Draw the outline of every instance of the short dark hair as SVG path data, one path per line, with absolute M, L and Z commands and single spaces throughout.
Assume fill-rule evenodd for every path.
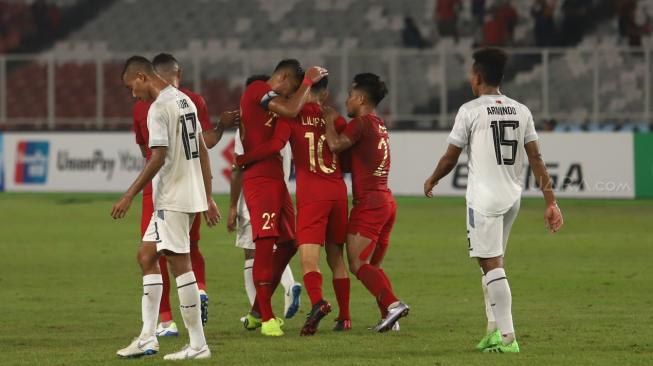
M 385 83 L 378 75 L 371 73 L 363 73 L 355 75 L 353 82 L 353 89 L 360 90 L 366 93 L 375 106 L 379 104 L 387 94 L 388 90 Z
M 326 89 L 328 85 L 328 76 L 325 76 L 317 82 L 312 84 L 311 88 L 311 92 L 316 93 L 322 92 L 322 91 L 326 90 Z
M 255 81 L 267 81 L 270 77 L 269 75 L 265 74 L 254 74 L 256 75 L 252 75 L 247 78 L 246 81 L 245 85 L 248 86 Z
M 304 71 L 299 61 L 295 59 L 284 59 L 278 63 L 273 72 L 277 72 L 281 70 L 286 70 L 290 71 L 293 77 L 297 80 L 301 81 L 304 77 Z
M 476 51 L 473 55 L 474 63 L 473 67 L 476 72 L 480 74 L 483 80 L 487 85 L 494 86 L 499 86 L 503 78 L 505 68 L 508 58 L 508 56 L 505 51 L 497 48 L 484 48 Z
M 154 73 L 154 69 L 152 63 L 146 58 L 142 56 L 138 55 L 134 55 L 127 59 L 124 66 L 121 76 L 123 79 L 125 75 L 130 69 L 137 68 L 140 70 L 150 74 Z
M 161 53 L 156 56 L 152 59 L 152 64 L 155 69 L 159 66 L 164 65 L 172 65 L 174 64 L 179 65 L 178 61 L 171 54 L 167 53 Z

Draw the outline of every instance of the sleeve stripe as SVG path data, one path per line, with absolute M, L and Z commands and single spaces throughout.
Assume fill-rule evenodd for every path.
M 271 90 L 272 91 L 267 92 L 262 98 L 260 102 L 260 104 L 263 108 L 268 109 L 268 106 L 271 100 L 278 96 L 279 95 L 275 92 Z

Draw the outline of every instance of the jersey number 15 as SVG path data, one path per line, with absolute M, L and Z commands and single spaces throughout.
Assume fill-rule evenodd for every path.
M 491 126 L 493 137 L 494 147 L 497 163 L 499 165 L 514 165 L 515 161 L 516 147 L 517 149 L 518 144 L 517 140 L 506 139 L 506 128 L 512 128 L 513 130 L 519 127 L 519 121 L 491 121 Z M 502 146 L 509 146 L 511 149 L 510 157 L 503 157 L 502 152 Z
M 197 136 L 197 118 L 195 113 L 187 113 L 187 114 L 180 116 L 179 120 L 181 125 L 182 131 L 182 141 L 184 149 L 186 160 L 189 160 L 199 158 L 199 147 Z

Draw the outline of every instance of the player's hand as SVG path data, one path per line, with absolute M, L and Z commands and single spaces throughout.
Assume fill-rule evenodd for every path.
M 425 181 L 424 186 L 424 193 L 426 197 L 431 198 L 433 197 L 433 189 L 437 183 L 430 177 Z
M 208 201 L 208 210 L 203 213 L 206 222 L 209 227 L 212 227 L 216 225 L 220 222 L 221 216 L 220 212 L 217 205 L 213 199 L 214 198 L 209 198 Z
M 111 211 L 111 215 L 113 219 L 121 219 L 124 217 L 130 206 L 133 198 L 127 195 L 123 195 L 119 201 L 114 204 Z
M 235 155 L 234 160 L 235 163 L 238 168 L 243 169 L 245 168 L 244 159 L 244 155 Z
M 237 206 L 231 206 L 227 222 L 227 228 L 228 232 L 234 232 L 236 229 L 237 209 Z
M 322 106 L 322 114 L 324 118 L 327 123 L 332 123 L 338 118 L 340 114 L 333 107 L 327 106 Z
M 319 81 L 324 77 L 328 75 L 328 70 L 324 68 L 316 66 L 313 66 L 308 69 L 305 74 L 305 78 L 311 79 L 310 80 L 314 83 L 315 83 Z
M 548 206 L 545 211 L 544 217 L 545 221 L 545 225 L 548 231 L 552 233 L 556 233 L 562 227 L 564 222 L 562 214 L 556 202 Z
M 236 111 L 230 111 L 222 112 L 219 117 L 218 123 L 225 129 L 227 129 L 239 124 L 240 120 L 240 114 L 238 110 L 234 110 Z

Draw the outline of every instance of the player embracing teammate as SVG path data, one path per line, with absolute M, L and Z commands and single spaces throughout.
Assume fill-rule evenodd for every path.
M 245 320 L 246 329 L 254 329 L 260 326 L 262 335 L 273 336 L 283 336 L 281 319 L 275 318 L 271 304 L 271 297 L 287 264 L 297 251 L 294 235 L 295 218 L 293 205 L 285 183 L 281 158 L 278 154 L 251 164 L 243 173 L 243 192 L 250 215 L 252 234 L 256 247 L 254 260 L 253 275 L 256 292 L 256 300 Z M 289 59 L 280 61 L 268 81 L 255 81 L 246 88 L 240 103 L 241 113 L 240 136 L 245 154 L 259 146 L 270 142 L 278 117 L 294 118 L 299 114 L 308 97 L 311 85 L 327 75 L 326 70 L 318 67 L 311 67 L 305 74 L 297 60 Z

